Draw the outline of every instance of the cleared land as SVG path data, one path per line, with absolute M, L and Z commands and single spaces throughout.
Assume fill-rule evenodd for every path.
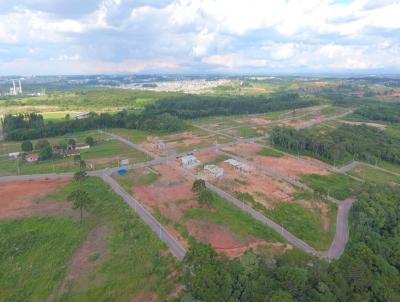
M 153 301 L 164 301 L 178 285 L 175 260 L 166 252 L 166 248 L 129 207 L 106 185 L 99 178 L 90 178 L 81 185 L 95 202 L 85 215 L 84 225 L 79 226 L 79 211 L 71 209 L 71 204 L 65 201 L 68 194 L 78 185 L 67 180 L 56 180 L 3 183 L 0 187 L 1 192 L 6 198 L 0 200 L 1 206 L 7 206 L 7 217 L 0 217 L 0 250 L 1 254 L 0 267 L 2 271 L 7 271 L 7 275 L 0 275 L 0 301 L 43 301 L 47 300 L 74 301 L 97 301 L 99 297 L 108 297 L 108 301 L 130 301 L 139 297 L 141 302 L 151 296 Z M 21 187 L 28 188 L 22 192 Z
M 209 243 L 219 252 L 222 252 L 231 257 L 236 257 L 241 255 L 249 248 L 261 247 L 274 250 L 281 250 L 287 247 L 283 244 L 277 244 L 281 237 L 237 208 L 215 195 L 215 197 L 211 207 L 200 207 L 196 196 L 191 190 L 192 182 L 187 179 L 176 169 L 168 165 L 157 165 L 148 170 L 134 170 L 123 176 L 116 176 L 117 181 L 126 188 L 130 187 L 132 194 L 144 205 L 181 241 L 182 245 L 187 246 L 187 241 L 190 236 Z

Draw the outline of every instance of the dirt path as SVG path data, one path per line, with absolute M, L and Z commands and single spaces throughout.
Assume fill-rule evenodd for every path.
M 50 296 L 48 300 L 52 301 L 55 300 L 61 296 L 69 286 L 72 286 L 73 290 L 78 290 L 85 287 L 85 285 L 89 280 L 92 271 L 96 267 L 103 263 L 106 258 L 108 253 L 107 244 L 107 239 L 109 232 L 108 226 L 104 225 L 96 225 L 89 233 L 86 239 L 74 254 L 69 263 L 67 275 L 62 283 Z

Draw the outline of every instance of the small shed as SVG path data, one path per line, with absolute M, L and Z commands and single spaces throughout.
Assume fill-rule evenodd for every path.
M 200 162 L 195 156 L 191 155 L 186 155 L 188 156 L 183 156 L 181 159 L 182 166 L 185 168 L 195 167 L 196 166 L 200 164 Z

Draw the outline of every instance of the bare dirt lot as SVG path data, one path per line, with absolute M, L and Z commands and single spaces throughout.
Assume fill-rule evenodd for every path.
M 261 151 L 262 147 L 258 145 L 250 143 L 239 143 L 223 148 L 223 151 L 237 155 L 245 158 L 248 159 L 253 157 Z
M 257 155 L 253 159 L 254 163 L 265 167 L 271 169 L 275 171 L 281 175 L 296 179 L 300 178 L 301 175 L 306 174 L 313 174 L 326 175 L 330 174 L 329 171 L 315 166 L 300 160 L 288 156 L 276 157 L 270 157 Z
M 278 181 L 264 174 L 252 169 L 250 173 L 239 172 L 230 165 L 226 163 L 222 163 L 218 166 L 224 168 L 224 177 L 213 180 L 215 184 L 220 187 L 226 189 L 233 194 L 238 192 L 247 193 L 253 196 L 256 201 L 262 204 L 267 208 L 272 208 L 275 203 L 281 201 L 288 201 L 292 199 L 292 194 L 296 192 L 296 189 L 288 183 Z
M 70 204 L 58 202 L 38 202 L 38 199 L 52 192 L 69 183 L 71 179 L 62 179 L 60 180 L 42 180 L 11 182 L 4 182 L 0 183 L 0 219 L 24 217 L 37 214 L 51 214 L 62 213 L 66 210 L 71 208 Z
M 217 252 L 224 253 L 230 257 L 237 257 L 241 255 L 248 249 L 267 244 L 267 242 L 261 240 L 250 236 L 237 236 L 231 232 L 226 226 L 214 223 L 206 219 L 186 220 L 181 218 L 188 209 L 200 207 L 191 189 L 192 185 L 192 181 L 184 177 L 178 169 L 167 165 L 157 165 L 152 168 L 159 173 L 160 177 L 153 183 L 149 185 L 136 185 L 132 186 L 132 191 L 135 197 L 147 208 L 153 213 L 157 212 L 163 217 L 172 222 L 166 223 L 166 227 L 172 235 L 180 241 L 183 246 L 187 246 L 187 242 L 175 228 L 173 224 L 176 221 L 186 228 L 189 234 L 197 239 L 211 244 Z M 213 154 L 207 154 L 206 158 Z M 211 212 L 216 209 L 210 209 Z

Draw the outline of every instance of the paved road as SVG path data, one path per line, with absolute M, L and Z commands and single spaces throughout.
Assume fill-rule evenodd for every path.
M 332 259 L 338 258 L 343 252 L 348 239 L 348 235 L 343 235 L 348 233 L 348 225 L 347 223 L 348 211 L 353 201 L 348 206 L 348 202 L 344 202 L 344 206 L 341 206 L 341 201 L 335 199 L 330 197 L 331 201 L 339 204 L 337 223 L 342 225 L 336 227 L 337 232 L 330 248 L 326 251 L 322 252 L 316 250 L 286 230 L 284 228 L 234 197 L 210 183 L 206 182 L 207 187 L 219 195 L 248 213 L 256 219 L 267 225 L 283 236 L 287 241 L 306 252 L 315 255 L 325 258 Z M 269 171 L 270 175 L 276 178 L 285 180 L 301 188 L 310 190 L 312 190 L 305 185 L 290 178 L 286 179 L 287 178 L 271 170 Z M 174 167 L 180 169 L 183 174 L 195 180 L 196 176 L 188 170 L 172 163 L 171 158 L 166 158 L 160 159 L 163 163 L 170 164 Z M 262 166 L 258 168 L 263 170 L 268 169 Z M 215 149 L 215 147 L 208 147 L 207 149 Z M 244 161 L 240 157 L 239 160 Z M 201 150 L 198 151 L 204 151 L 202 148 Z
M 338 212 L 337 216 L 336 229 L 335 237 L 330 247 L 327 251 L 321 252 L 318 254 L 322 257 L 329 259 L 336 259 L 340 257 L 344 251 L 347 242 L 349 237 L 348 220 L 348 216 L 350 209 L 352 205 L 356 200 L 355 198 L 350 198 L 341 202 L 338 207 Z
M 162 241 L 166 243 L 171 252 L 177 259 L 181 260 L 184 258 L 186 251 L 178 241 L 157 221 L 144 207 L 129 194 L 112 178 L 108 174 L 102 173 L 100 177 L 107 183 L 108 183 L 113 190 L 120 196 L 124 199 L 127 204 L 138 214 L 141 218 L 159 237 Z
M 256 219 L 272 228 L 293 245 L 303 250 L 308 253 L 329 259 L 334 259 L 339 257 L 343 252 L 348 239 L 348 213 L 351 206 L 355 200 L 351 199 L 341 202 L 334 199 L 332 201 L 339 204 L 335 238 L 329 250 L 323 252 L 317 251 L 273 221 L 224 191 L 213 185 L 207 182 L 207 187 L 225 199 L 249 214 Z M 143 220 L 167 245 L 173 254 L 179 259 L 183 259 L 186 251 L 176 239 L 137 201 L 129 194 L 112 178 L 108 176 L 119 168 L 113 168 L 87 172 L 92 176 L 99 176 L 110 185 L 112 189 L 126 201 L 139 215 Z M 73 177 L 73 173 L 52 173 L 48 174 L 42 174 L 0 177 L 0 182 L 43 179 L 55 179 Z M 162 163 L 172 164 L 177 155 L 162 158 L 158 157 L 148 162 L 125 166 L 129 169 L 144 167 Z M 257 167 L 272 176 L 279 179 L 283 179 L 291 183 L 295 180 L 290 179 L 286 180 L 286 177 L 282 176 L 275 172 L 264 167 Z M 109 134 L 132 147 L 138 149 L 136 145 L 114 134 Z M 178 166 L 184 174 L 194 178 L 196 177 L 193 173 Z M 207 150 L 216 150 L 215 146 L 201 149 L 196 152 Z M 153 157 L 156 156 L 146 150 L 146 153 Z M 296 182 L 295 186 L 304 185 Z

